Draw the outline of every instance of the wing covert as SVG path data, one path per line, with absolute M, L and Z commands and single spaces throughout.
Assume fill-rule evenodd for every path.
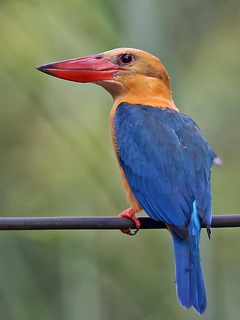
M 174 225 L 181 229 L 185 227 L 190 221 L 193 210 L 193 203 L 195 199 L 201 218 L 210 225 L 211 213 L 210 171 L 213 159 L 216 157 L 201 134 L 196 124 L 190 118 L 171 109 L 167 108 L 159 108 L 141 105 L 133 105 L 122 103 L 117 109 L 114 120 L 115 132 L 119 163 L 123 170 L 130 187 L 134 195 L 144 210 L 155 220 L 161 220 L 171 225 Z

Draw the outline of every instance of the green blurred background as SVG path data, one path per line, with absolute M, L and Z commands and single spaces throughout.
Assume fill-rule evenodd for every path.
M 44 75 L 33 69 L 37 65 L 97 53 L 116 47 L 137 47 L 157 55 L 166 66 L 171 78 L 175 102 L 182 112 L 194 118 L 212 147 L 224 161 L 223 168 L 213 168 L 213 214 L 231 214 L 240 213 L 240 175 L 239 171 L 240 153 L 240 89 L 240 5 L 238 0 L 182 0 L 156 1 L 130 0 L 115 1 L 107 0 L 0 0 L 0 88 L 1 92 L 0 125 L 0 201 L 0 216 L 115 216 L 128 206 L 125 198 L 111 144 L 108 121 L 108 117 L 112 103 L 111 97 L 101 88 L 90 84 L 82 85 L 61 80 Z M 116 231 L 20 231 L 0 233 L 0 318 L 5 320 L 76 319 L 112 320 L 199 319 L 198 315 L 192 310 L 186 311 L 178 305 L 175 294 L 173 257 L 171 239 L 166 231 L 140 231 L 137 237 L 127 237 Z M 240 234 L 238 229 L 214 229 L 211 242 L 207 240 L 206 233 L 202 234 L 202 259 L 208 295 L 208 309 L 201 319 L 238 319 L 240 310 L 240 256 L 239 252 Z

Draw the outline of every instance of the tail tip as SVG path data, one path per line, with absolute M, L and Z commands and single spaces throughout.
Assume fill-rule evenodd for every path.
M 207 307 L 207 303 L 206 299 L 200 303 L 199 304 L 195 304 L 187 305 L 182 301 L 179 298 L 178 300 L 179 304 L 186 309 L 188 309 L 192 307 L 193 307 L 198 314 L 202 315 L 205 311 Z

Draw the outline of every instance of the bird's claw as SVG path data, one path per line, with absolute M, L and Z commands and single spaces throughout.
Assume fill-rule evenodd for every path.
M 127 235 L 133 236 L 137 234 L 140 229 L 140 227 L 136 228 L 135 231 L 131 231 L 133 230 L 129 227 L 128 229 L 120 229 L 121 232 Z
M 136 229 L 135 231 L 132 231 L 130 227 L 127 229 L 121 229 L 120 231 L 125 234 L 128 235 L 133 236 L 137 234 L 141 226 L 140 222 L 135 216 L 135 212 L 132 208 L 128 208 L 130 209 L 127 209 L 120 214 L 119 213 L 119 217 L 125 217 L 130 219 L 135 223 Z

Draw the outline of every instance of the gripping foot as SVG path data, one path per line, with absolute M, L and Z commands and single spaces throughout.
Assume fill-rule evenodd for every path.
M 125 234 L 132 236 L 137 234 L 141 226 L 141 224 L 140 222 L 135 216 L 136 211 L 131 208 L 128 208 L 120 214 L 117 216 L 121 217 L 125 217 L 130 219 L 135 223 L 136 229 L 135 231 L 131 231 L 131 228 L 127 229 L 121 229 L 120 231 Z

